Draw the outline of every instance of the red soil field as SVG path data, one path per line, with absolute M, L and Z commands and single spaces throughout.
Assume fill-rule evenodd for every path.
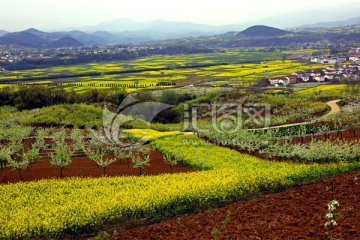
M 230 215 L 230 221 L 219 235 L 219 239 L 326 239 L 325 234 L 326 230 L 324 226 L 326 221 L 325 216 L 328 202 L 334 199 L 339 200 L 340 206 L 337 210 L 343 214 L 332 234 L 335 239 L 353 240 L 360 239 L 360 172 L 349 174 L 345 174 L 306 183 L 302 183 L 295 187 L 273 194 L 257 194 L 254 199 L 244 200 L 224 206 L 188 215 L 181 215 L 176 218 L 164 219 L 151 219 L 138 222 L 122 223 L 103 229 L 110 233 L 110 239 L 167 239 L 172 240 L 181 239 L 214 239 L 214 228 L 220 228 L 228 211 Z M 73 163 L 64 170 L 64 176 L 98 177 L 102 175 L 102 169 L 85 157 L 73 158 Z M 48 161 L 35 163 L 30 167 L 30 171 L 24 169 L 23 176 L 25 181 L 37 180 L 45 177 L 50 178 L 59 176 L 59 168 L 51 167 Z M 146 175 L 170 172 L 170 167 L 163 162 L 161 153 L 153 150 L 151 154 L 152 160 L 151 165 L 143 170 Z M 107 168 L 107 175 L 112 176 L 123 176 L 138 175 L 138 169 L 133 169 L 132 164 L 128 167 L 126 159 L 121 162 L 117 162 Z M 18 172 L 6 168 L 6 170 L 0 170 L 0 183 L 15 182 L 19 180 Z M 81 236 L 64 238 L 66 239 L 94 239 L 95 233 L 89 233 Z M 193 169 L 178 165 L 174 167 L 174 172 L 187 172 Z M 343 137 L 348 140 L 356 140 L 360 137 L 359 130 L 355 138 L 348 132 L 344 132 Z M 111 235 L 115 230 L 119 233 L 116 237 Z M 335 139 L 337 134 L 332 134 L 331 139 Z M 312 139 L 308 136 L 306 142 Z M 301 140 L 294 138 L 294 142 Z M 334 186 L 334 190 L 330 189 Z
M 99 167 L 96 163 L 92 161 L 87 157 L 74 157 L 71 164 L 63 170 L 63 177 L 101 177 L 103 174 L 103 168 Z M 58 167 L 52 167 L 49 160 L 45 160 L 32 163 L 28 169 L 22 171 L 23 181 L 32 181 L 44 179 L 55 178 L 60 177 L 60 171 Z M 106 168 L 106 176 L 135 176 L 139 175 L 139 169 L 134 169 L 130 159 L 123 159 L 125 160 L 115 162 Z M 163 162 L 163 156 L 159 151 L 151 150 L 151 160 L 150 165 L 142 169 L 142 173 L 145 175 L 156 175 L 166 173 L 170 173 L 170 166 Z M 19 182 L 19 172 L 16 170 L 9 167 L 0 171 L 0 184 Z M 193 171 L 193 169 L 179 163 L 173 167 L 173 173 L 188 172 Z
M 338 133 L 336 132 L 331 132 L 329 136 L 321 135 L 315 135 L 315 139 L 322 141 L 326 141 L 329 140 L 333 141 L 338 140 L 343 140 L 348 142 L 353 141 L 360 140 L 360 130 L 356 130 L 355 132 L 355 136 L 354 137 L 354 133 L 350 133 L 350 131 L 346 130 L 347 131 L 342 131 Z M 304 138 L 303 143 L 308 143 L 312 141 L 313 136 L 312 135 L 308 135 Z M 292 142 L 296 144 L 301 143 L 301 138 L 299 137 L 294 137 Z
M 149 224 L 145 222 L 134 224 L 124 224 L 108 229 L 108 233 L 119 232 L 118 236 L 110 239 L 167 239 L 171 240 L 196 239 L 214 239 L 213 229 L 220 227 L 225 219 L 228 211 L 230 211 L 230 222 L 220 234 L 218 239 L 326 239 L 324 225 L 326 221 L 325 216 L 328 202 L 334 199 L 338 200 L 341 206 L 336 209 L 343 214 L 333 232 L 335 239 L 353 240 L 360 239 L 360 172 L 349 174 L 345 174 L 300 185 L 283 192 L 263 196 L 258 198 L 240 202 L 190 215 L 185 215 L 175 219 L 168 219 L 156 224 Z M 334 197 L 330 189 L 334 183 Z M 89 236 L 82 239 L 94 239 Z

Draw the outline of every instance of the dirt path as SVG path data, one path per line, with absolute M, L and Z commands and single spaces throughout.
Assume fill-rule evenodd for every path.
M 330 106 L 331 110 L 329 113 L 324 116 L 324 117 L 328 117 L 327 116 L 332 114 L 339 113 L 341 110 L 337 103 L 338 103 L 342 100 L 333 100 L 335 101 L 331 101 L 327 102 L 327 105 Z
M 318 119 L 322 119 L 327 117 L 333 114 L 337 113 L 341 111 L 340 107 L 336 104 L 342 100 L 333 100 L 335 101 L 330 101 L 326 103 L 331 109 L 330 112 L 323 116 Z M 303 122 L 301 123 L 297 123 L 281 125 L 277 126 L 270 127 L 267 129 L 273 129 L 287 127 L 297 126 L 310 124 L 310 122 Z M 252 130 L 260 130 L 258 129 L 249 129 Z
M 325 118 L 333 114 L 337 113 L 341 111 L 341 108 L 336 104 L 342 100 L 333 100 L 335 101 L 330 101 L 326 103 L 331 109 L 330 112 L 325 115 L 320 117 L 319 119 Z M 277 126 L 269 127 L 266 129 L 275 129 L 279 128 L 297 126 L 310 124 L 310 122 L 303 122 L 301 123 L 297 123 L 281 125 Z M 186 135 L 194 135 L 194 132 L 187 132 Z M 261 130 L 264 128 L 258 128 L 256 129 L 247 129 L 250 130 Z

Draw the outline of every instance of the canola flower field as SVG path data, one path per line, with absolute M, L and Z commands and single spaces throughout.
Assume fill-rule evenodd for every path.
M 215 146 L 200 139 L 195 136 L 181 135 L 173 135 L 155 139 L 150 143 L 162 152 L 174 157 L 181 158 L 181 162 L 199 171 L 183 174 L 168 174 L 155 176 L 99 178 L 95 179 L 84 179 L 76 178 L 57 180 L 45 180 L 37 182 L 10 184 L 0 186 L 0 239 L 19 239 L 35 237 L 54 237 L 66 234 L 77 234 L 84 230 L 99 227 L 106 223 L 172 215 L 191 210 L 213 206 L 221 202 L 228 201 L 238 197 L 264 190 L 272 190 L 288 186 L 300 181 L 310 180 L 322 177 L 360 169 L 360 163 L 316 164 L 300 164 L 266 161 L 225 148 Z
M 347 85 L 345 84 L 336 84 L 334 85 L 324 85 L 318 86 L 311 88 L 305 89 L 297 92 L 297 94 L 311 94 L 324 92 L 331 93 L 340 93 L 344 90 L 346 89 Z
M 52 79 L 37 81 L 25 82 L 28 84 L 39 84 L 51 87 L 59 87 L 71 91 L 82 92 L 96 88 L 97 89 L 118 87 L 119 88 L 125 88 L 130 92 L 137 91 L 145 88 L 150 89 L 167 88 L 175 85 L 179 83 L 187 85 L 197 83 L 215 82 L 214 87 L 218 83 L 225 84 L 229 81 L 236 81 L 240 83 L 244 81 L 255 81 L 264 78 L 269 78 L 287 75 L 298 71 L 322 68 L 325 66 L 319 65 L 310 65 L 290 60 L 272 60 L 278 59 L 282 56 L 292 54 L 287 52 L 275 53 L 249 52 L 230 51 L 217 53 L 183 55 L 169 56 L 153 56 L 129 61 L 108 63 L 85 64 L 81 65 L 55 67 L 36 69 L 7 72 L 0 72 L 0 82 L 5 79 L 16 80 L 19 78 L 36 77 L 44 77 L 58 75 L 111 72 L 109 71 L 139 70 L 159 68 L 170 68 L 169 70 L 157 71 L 147 71 L 138 73 L 81 77 L 75 77 L 60 79 Z M 180 67 L 203 64 L 222 64 L 217 66 L 194 68 L 178 69 L 175 67 Z M 254 63 L 240 64 L 240 62 L 248 62 L 251 61 L 259 61 L 259 63 Z M 6 85 L 0 84 L 0 88 Z
M 270 78 L 283 76 L 304 70 L 318 69 L 324 66 L 302 64 L 294 61 L 286 60 L 288 61 L 270 61 L 263 64 L 234 64 L 192 69 L 183 69 L 165 70 L 160 72 L 152 71 L 133 74 L 111 75 L 71 78 L 67 79 L 35 81 L 29 84 L 35 84 L 48 85 L 52 87 L 57 83 L 56 87 L 60 87 L 70 91 L 83 92 L 94 88 L 99 89 L 116 87 L 125 88 L 130 92 L 137 91 L 146 88 L 159 88 L 158 84 L 164 83 L 170 85 L 175 85 L 180 82 L 187 85 L 195 83 L 199 81 L 203 83 L 213 82 L 214 86 L 230 83 L 243 84 L 243 82 L 253 82 L 265 78 Z M 167 88 L 170 86 L 160 86 L 160 88 Z
M 18 75 L 20 77 L 35 76 L 41 76 L 55 74 L 72 74 L 92 72 L 118 71 L 135 69 L 160 68 L 170 66 L 182 66 L 194 64 L 207 64 L 228 62 L 251 61 L 255 61 L 275 59 L 279 59 L 285 54 L 289 54 L 291 53 L 252 52 L 228 51 L 226 52 L 205 53 L 197 54 L 183 54 L 171 56 L 172 55 L 157 55 L 126 61 L 121 61 L 106 63 L 94 63 L 64 66 L 60 66 L 27 70 L 21 70 L 4 73 L 0 72 L 0 79 L 12 77 L 15 79 Z

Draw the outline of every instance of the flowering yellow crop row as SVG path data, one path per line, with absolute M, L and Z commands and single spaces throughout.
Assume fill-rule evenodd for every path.
M 178 213 L 182 211 L 213 205 L 240 195 L 266 189 L 271 189 L 292 184 L 296 181 L 313 179 L 323 176 L 360 169 L 360 163 L 347 164 L 307 165 L 269 162 L 228 149 L 215 146 L 205 142 L 194 136 L 178 135 L 157 139 L 153 143 L 158 149 L 173 156 L 178 155 L 183 156 L 183 163 L 204 171 L 181 174 L 168 174 L 157 176 L 125 177 L 90 179 L 83 179 L 77 178 L 61 180 L 45 180 L 37 182 L 12 184 L 0 186 L 0 239 L 30 238 L 38 236 L 49 237 L 58 236 L 64 233 L 77 233 L 88 227 L 101 226 L 106 222 L 162 216 Z
M 132 129 L 128 130 L 124 130 L 123 132 L 125 133 L 129 133 L 133 135 L 135 137 L 146 141 L 153 140 L 164 137 L 176 135 L 182 135 L 183 133 L 179 131 L 164 132 L 160 132 L 155 130 L 149 129 Z
M 297 92 L 297 94 L 309 94 L 318 93 L 322 91 L 333 91 L 342 93 L 341 92 L 341 91 L 346 89 L 347 85 L 343 84 L 337 84 L 335 85 L 323 85 L 312 88 L 307 89 L 303 90 Z

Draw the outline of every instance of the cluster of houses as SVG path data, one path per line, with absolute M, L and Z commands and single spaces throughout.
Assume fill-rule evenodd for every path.
M 268 86 L 277 87 L 282 87 L 291 84 L 306 83 L 311 82 L 320 83 L 324 82 L 335 83 L 343 82 L 356 81 L 360 80 L 360 60 L 352 62 L 352 64 L 329 66 L 327 68 L 314 70 L 305 70 L 301 72 L 290 74 L 292 75 L 268 79 L 266 79 Z
M 332 64 L 332 65 L 344 63 L 344 62 L 349 61 L 349 57 L 341 57 L 323 56 L 316 56 L 311 58 L 311 63 L 316 64 Z
M 337 64 L 341 64 L 345 62 L 350 61 L 355 62 L 360 60 L 360 48 L 352 48 L 349 53 L 348 56 L 337 56 L 337 57 L 329 55 L 330 56 L 315 56 L 311 57 L 311 63 L 318 64 L 329 64 L 333 65 Z

